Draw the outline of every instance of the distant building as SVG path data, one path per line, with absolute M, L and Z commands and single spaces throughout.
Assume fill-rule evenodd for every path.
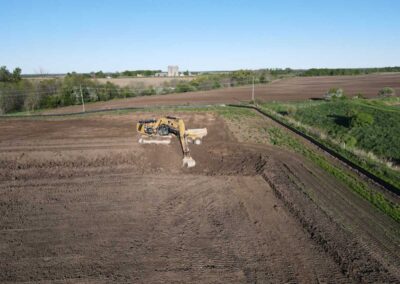
M 174 77 L 179 76 L 179 70 L 178 66 L 168 66 L 168 77 Z
M 167 77 L 168 76 L 168 72 L 158 72 L 153 76 L 158 77 Z

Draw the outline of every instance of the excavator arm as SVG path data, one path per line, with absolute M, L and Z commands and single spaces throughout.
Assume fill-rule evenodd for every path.
M 195 165 L 195 160 L 191 157 L 186 134 L 186 128 L 183 120 L 179 118 L 168 116 L 160 119 L 159 126 L 164 125 L 168 126 L 170 132 L 174 134 L 179 138 L 183 154 L 183 166 L 187 166 L 188 168 L 196 166 Z
M 180 143 L 181 145 L 184 158 L 183 159 L 183 166 L 187 166 L 188 168 L 196 166 L 195 165 L 195 160 L 191 157 L 189 148 L 186 134 L 186 130 L 185 125 L 182 119 L 177 119 L 178 123 L 179 131 L 179 135 Z

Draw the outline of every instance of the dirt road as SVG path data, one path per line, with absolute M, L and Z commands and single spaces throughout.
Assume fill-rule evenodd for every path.
M 355 76 L 310 77 L 299 77 L 277 81 L 271 84 L 255 86 L 255 96 L 257 100 L 266 101 L 289 101 L 302 100 L 314 98 L 323 98 L 323 96 L 331 87 L 339 87 L 344 89 L 345 93 L 352 96 L 356 94 L 361 93 L 367 97 L 373 97 L 377 96 L 378 91 L 384 87 L 392 87 L 396 89 L 397 93 L 400 93 L 400 73 L 386 74 Z M 186 93 L 154 96 L 149 96 L 115 100 L 104 102 L 91 103 L 86 105 L 86 110 L 93 110 L 130 107 L 156 106 L 179 105 L 215 104 L 247 102 L 251 100 L 251 86 L 246 87 L 226 88 L 209 91 L 190 92 Z M 71 106 L 47 111 L 44 113 L 59 113 L 78 112 L 82 111 L 82 106 Z
M 0 282 L 31 282 L 50 281 L 91 283 L 128 282 L 155 283 L 167 282 L 220 283 L 266 282 L 281 283 L 349 283 L 358 280 L 366 282 L 396 280 L 396 270 L 377 263 L 371 255 L 359 250 L 356 239 L 350 234 L 345 234 L 322 212 L 291 184 L 285 166 L 296 173 L 312 188 L 320 186 L 313 167 L 296 155 L 271 147 L 241 144 L 226 127 L 222 119 L 211 114 L 182 114 L 190 127 L 208 127 L 209 134 L 201 146 L 192 146 L 192 155 L 198 164 L 194 169 L 182 169 L 180 147 L 176 140 L 169 146 L 138 145 L 134 125 L 142 114 L 127 114 L 37 120 L 0 120 L 0 273 Z M 319 218 L 313 224 L 315 232 L 311 234 L 306 221 L 299 221 L 303 215 L 295 213 L 298 208 Z M 332 189 L 343 187 L 320 171 L 319 176 Z M 342 244 L 352 244 L 339 254 L 340 259 L 334 256 L 335 249 L 342 251 Z M 373 209 L 363 204 L 358 206 L 374 217 Z M 350 194 L 347 206 L 353 206 L 351 200 L 361 201 Z M 273 188 L 264 180 L 265 169 L 272 184 Z M 374 246 L 370 252 L 379 252 L 381 246 Z M 328 197 L 340 201 L 333 193 Z M 383 218 L 390 228 L 392 223 Z M 357 232 L 364 232 L 362 225 Z M 322 231 L 325 239 L 319 239 Z M 358 258 L 349 259 L 349 254 Z M 290 200 L 297 202 L 290 205 Z

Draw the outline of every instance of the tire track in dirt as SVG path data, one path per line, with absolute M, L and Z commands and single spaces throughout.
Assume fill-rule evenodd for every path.
M 332 262 L 319 250 L 309 243 L 308 238 L 298 225 L 285 212 L 284 207 L 264 220 L 265 211 L 258 212 L 254 209 L 250 218 L 248 210 L 254 207 L 275 210 L 272 205 L 279 201 L 274 199 L 270 189 L 266 194 L 264 181 L 258 177 L 212 177 L 193 175 L 178 176 L 164 175 L 156 177 L 152 175 L 136 176 L 128 174 L 93 176 L 89 178 L 71 178 L 64 181 L 62 187 L 51 182 L 38 184 L 29 194 L 13 189 L 11 198 L 21 202 L 11 205 L 18 214 L 6 214 L 7 223 L 3 223 L 0 232 L 2 242 L 0 256 L 8 261 L 0 263 L 1 281 L 54 280 L 66 278 L 86 280 L 95 277 L 112 281 L 138 281 L 155 283 L 166 281 L 238 283 L 259 280 L 274 279 L 278 282 L 290 281 L 316 283 L 321 279 L 333 279 L 337 282 L 347 282 Z M 246 190 L 257 191 L 262 196 L 255 196 Z M 317 264 L 310 260 L 321 259 Z
M 325 195 L 321 190 L 320 197 L 341 202 L 342 198 L 338 190 L 342 185 L 328 179 L 326 184 L 322 182 L 326 176 L 307 164 L 299 157 L 280 149 L 236 142 L 221 119 L 204 115 L 192 116 L 185 114 L 192 127 L 206 126 L 210 131 L 202 145 L 190 149 L 199 166 L 191 170 L 181 168 L 181 151 L 177 141 L 162 148 L 155 145 L 139 146 L 132 130 L 132 122 L 138 119 L 138 115 L 120 116 L 111 118 L 90 118 L 86 126 L 83 119 L 75 126 L 88 135 L 81 139 L 75 139 L 74 121 L 48 124 L 44 134 L 32 127 L 26 130 L 29 141 L 18 138 L 18 147 L 0 154 L 0 234 L 0 281 L 40 281 L 71 280 L 109 282 L 201 282 L 232 283 L 255 282 L 349 283 L 354 280 L 368 282 L 388 282 L 396 280 L 396 270 L 387 269 L 371 255 L 383 246 L 372 247 L 373 251 L 368 253 L 352 234 L 346 231 L 311 201 L 289 176 L 296 177 L 316 192 L 318 187 L 328 187 L 339 195 Z M 106 150 L 87 146 L 105 133 L 110 136 L 110 148 Z M 34 136 L 38 144 L 57 145 L 62 135 L 67 145 L 45 152 L 29 140 Z M 1 138 L 0 147 L 15 147 L 11 132 Z M 128 147 L 118 137 L 133 140 Z M 21 157 L 20 146 L 30 149 Z M 17 126 L 15 132 L 21 127 L 21 122 L 13 121 Z M 261 176 L 271 183 L 272 190 Z M 355 202 L 342 206 L 359 205 Z M 44 124 L 38 123 L 39 130 Z
M 398 224 L 394 221 L 390 219 L 377 209 L 372 209 L 368 202 L 360 198 L 354 193 L 347 189 L 345 185 L 341 187 L 337 185 L 337 181 L 324 175 L 323 171 L 306 166 L 305 162 L 295 161 L 297 163 L 283 164 L 292 180 L 295 179 L 305 193 L 311 194 L 310 198 L 314 200 L 321 208 L 331 216 L 335 216 L 337 222 L 346 227 L 346 229 L 356 235 L 364 248 L 372 252 L 377 251 L 381 253 L 373 255 L 382 262 L 386 262 L 396 274 L 400 274 L 400 264 L 399 255 L 397 251 L 400 246 L 400 241 L 398 237 L 400 230 Z M 331 200 L 337 201 L 333 205 Z
M 360 243 L 360 238 L 349 230 L 346 225 L 338 222 L 340 217 L 329 215 L 323 210 L 319 210 L 319 202 L 314 202 L 308 197 L 305 198 L 305 192 L 294 183 L 288 182 L 290 178 L 285 166 L 279 162 L 275 161 L 266 170 L 263 175 L 266 180 L 274 190 L 276 196 L 282 200 L 290 211 L 310 234 L 313 240 L 317 242 L 338 264 L 341 268 L 343 273 L 348 276 L 359 282 L 376 282 L 393 283 L 397 282 L 399 278 L 396 266 L 391 264 L 388 260 L 383 258 L 381 253 L 388 254 L 383 245 L 375 246 L 372 240 L 368 239 L 368 243 Z M 352 225 L 360 225 L 355 221 L 349 223 Z M 336 207 L 339 199 L 334 199 Z M 364 232 L 365 228 L 361 228 L 360 232 Z M 399 256 L 394 255 L 397 262 Z M 343 209 L 348 211 L 350 207 Z M 384 260 L 382 263 L 377 260 Z M 317 195 L 320 199 L 322 195 Z M 391 240 L 386 238 L 386 242 Z M 311 197 L 315 200 L 315 196 Z M 351 215 L 350 218 L 355 217 Z

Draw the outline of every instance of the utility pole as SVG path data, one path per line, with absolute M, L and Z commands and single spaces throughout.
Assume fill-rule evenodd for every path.
M 83 96 L 82 87 L 80 84 L 80 91 L 82 103 L 83 108 L 83 112 L 85 112 L 85 108 Z
M 255 93 L 254 80 L 255 80 L 253 75 L 252 82 L 252 101 L 254 105 L 255 103 Z

